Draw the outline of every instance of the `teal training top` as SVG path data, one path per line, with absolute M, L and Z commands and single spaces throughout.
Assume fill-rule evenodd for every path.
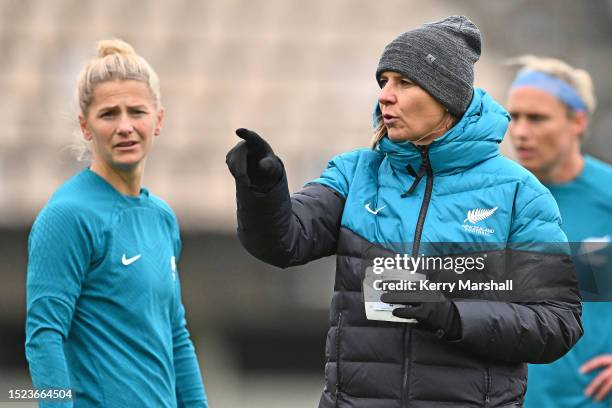
M 584 395 L 585 390 L 601 369 L 585 374 L 579 372 L 580 366 L 595 357 L 604 354 L 612 354 L 612 303 L 603 301 L 586 301 L 583 305 L 582 320 L 585 334 L 572 349 L 562 358 L 550 364 L 529 366 L 527 399 L 525 406 L 529 408 L 554 407 L 573 407 L 577 408 L 596 407 L 610 407 L 612 403 L 612 396 L 608 395 L 604 401 L 600 402 Z M 612 281 L 609 256 L 611 247 L 609 243 L 612 238 L 612 193 L 610 189 L 612 182 L 612 167 L 586 155 L 584 169 L 576 179 L 568 183 L 547 185 L 558 204 L 563 221 L 562 228 L 580 252 L 588 252 L 587 256 L 590 262 L 601 263 L 600 268 L 595 268 L 592 277 L 600 290 L 608 290 Z M 601 243 L 585 245 L 584 241 Z
M 41 403 L 40 407 L 207 407 L 207 401 L 195 352 L 186 327 L 185 312 L 181 300 L 177 265 L 181 245 L 177 220 L 169 206 L 143 188 L 138 197 L 123 196 L 107 182 L 88 168 L 73 177 L 57 190 L 37 217 L 30 234 L 27 282 L 26 354 L 34 387 L 39 390 L 71 389 L 73 400 L 60 402 L 48 400 Z

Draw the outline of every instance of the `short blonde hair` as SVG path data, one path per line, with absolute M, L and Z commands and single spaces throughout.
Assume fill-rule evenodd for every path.
M 93 98 L 94 87 L 103 82 L 114 80 L 134 80 L 146 83 L 158 107 L 160 103 L 160 94 L 159 79 L 156 73 L 147 61 L 135 52 L 134 48 L 129 44 L 119 39 L 99 41 L 97 49 L 97 56 L 91 59 L 84 67 L 79 76 L 77 86 L 77 96 L 80 115 L 86 115 Z
M 518 65 L 523 66 L 519 72 L 532 71 L 538 71 L 554 77 L 564 81 L 572 87 L 577 92 L 587 109 L 587 114 L 592 115 L 596 108 L 596 99 L 594 91 L 592 79 L 588 72 L 582 69 L 577 69 L 558 59 L 528 55 L 524 55 L 506 60 L 506 65 Z
M 376 126 L 374 130 L 374 133 L 371 139 L 370 144 L 371 149 L 375 149 L 378 144 L 383 137 L 387 135 L 387 130 L 383 120 L 382 114 L 378 108 L 376 110 Z
M 131 45 L 120 39 L 98 41 L 96 56 L 89 60 L 83 68 L 78 77 L 76 97 L 79 115 L 86 117 L 93 98 L 95 88 L 98 84 L 109 81 L 121 81 L 132 80 L 145 83 L 150 91 L 157 109 L 161 106 L 161 95 L 158 75 L 144 58 L 137 54 Z M 71 146 L 76 153 L 79 160 L 88 160 L 90 155 L 89 144 L 79 136 L 78 142 Z

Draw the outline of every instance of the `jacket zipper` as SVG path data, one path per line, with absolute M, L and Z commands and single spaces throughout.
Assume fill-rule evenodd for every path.
M 485 387 L 484 406 L 489 408 L 490 404 L 490 394 L 491 380 L 490 369 L 487 365 L 485 373 Z
M 420 149 L 419 147 L 422 159 L 426 166 L 426 172 L 427 176 L 425 193 L 420 210 L 415 232 L 412 253 L 412 257 L 416 258 L 418 255 L 422 232 L 433 188 L 433 172 L 429 162 L 428 151 L 428 145 Z
M 422 163 L 425 165 L 427 178 L 424 197 L 422 202 L 416 227 L 412 251 L 412 257 L 417 257 L 418 255 L 422 232 L 433 188 L 433 172 L 429 162 L 428 151 L 428 145 L 423 148 L 419 147 L 422 159 Z M 409 382 L 409 374 L 411 370 L 411 364 L 412 360 L 411 351 L 412 334 L 413 330 L 411 325 L 407 325 L 404 333 L 405 353 L 403 380 L 400 406 L 404 408 L 404 403 L 408 401 L 410 389 Z M 408 332 L 407 341 L 405 340 L 406 336 L 406 331 Z
M 340 338 L 342 323 L 342 312 L 339 312 L 338 321 L 337 331 L 336 336 L 336 345 L 335 343 L 336 351 L 336 388 L 335 386 L 336 407 L 338 407 L 338 401 L 340 397 L 340 368 L 341 370 L 340 362 L 341 358 L 340 357 Z

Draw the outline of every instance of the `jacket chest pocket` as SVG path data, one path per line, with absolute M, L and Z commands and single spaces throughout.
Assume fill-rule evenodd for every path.
M 325 376 L 326 389 L 332 402 L 337 406 L 342 393 L 341 378 L 341 361 L 342 319 L 342 312 L 339 312 L 337 320 L 337 324 L 329 328 L 326 344 L 326 353 Z
M 336 390 L 335 394 L 336 398 L 336 404 L 340 398 L 341 388 L 341 351 L 342 321 L 343 315 L 342 317 L 342 312 L 339 312 L 337 330 L 336 328 L 335 346 L 334 344 L 336 355 L 336 368 L 337 372 L 336 375 Z

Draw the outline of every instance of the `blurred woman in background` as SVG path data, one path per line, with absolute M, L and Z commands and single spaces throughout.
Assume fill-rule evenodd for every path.
M 612 302 L 610 256 L 610 242 L 612 235 L 612 195 L 608 187 L 612 184 L 612 166 L 581 151 L 596 104 L 593 82 L 588 72 L 574 67 L 558 59 L 533 56 L 523 56 L 509 61 L 522 67 L 510 87 L 507 108 L 513 119 L 508 133 L 517 153 L 518 162 L 532 172 L 550 191 L 558 204 L 563 220 L 562 227 L 573 247 L 574 260 L 582 282 L 584 336 L 568 354 L 551 364 L 529 366 L 529 385 L 525 404 L 527 408 L 549 407 L 564 407 L 599 408 L 612 406 Z
M 37 218 L 30 233 L 27 284 L 26 352 L 34 388 L 41 394 L 41 406 L 108 407 L 208 407 L 195 352 L 186 327 L 185 312 L 182 304 L 177 266 L 181 245 L 177 218 L 169 206 L 142 186 L 146 157 L 162 127 L 164 110 L 161 105 L 158 76 L 148 63 L 128 44 L 118 39 L 99 42 L 97 56 L 85 64 L 78 81 L 79 126 L 91 156 L 91 164 L 70 179 L 54 193 Z M 59 396 L 67 397 L 60 401 L 53 401 Z M 51 390 L 63 390 L 53 395 Z

